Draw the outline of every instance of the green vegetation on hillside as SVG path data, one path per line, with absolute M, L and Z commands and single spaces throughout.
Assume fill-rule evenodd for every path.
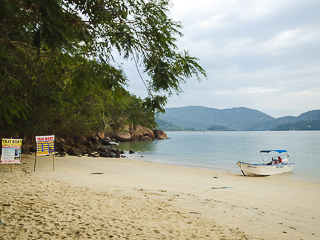
M 313 120 L 311 121 L 300 121 L 288 124 L 285 124 L 279 125 L 271 129 L 273 131 L 283 131 L 300 130 L 320 130 L 320 120 Z
M 233 130 L 227 127 L 220 125 L 213 125 L 211 126 L 206 130 L 211 131 L 233 131 Z
M 158 119 L 157 122 L 160 130 L 167 131 L 201 131 L 196 129 L 195 128 L 189 127 L 181 127 L 169 122 L 164 120 Z
M 94 0 L 90 1 L 74 0 L 23 0 L 19 1 L 0 1 L 0 133 L 5 134 L 18 133 L 18 135 L 55 134 L 62 136 L 71 136 L 89 133 L 98 129 L 116 129 L 125 124 L 140 124 L 150 128 L 155 126 L 155 113 L 163 112 L 168 96 L 181 91 L 180 86 L 187 78 L 194 77 L 199 80 L 201 75 L 205 75 L 205 71 L 197 64 L 197 59 L 189 55 L 187 51 L 179 52 L 176 45 L 177 37 L 182 36 L 179 31 L 181 24 L 169 18 L 169 1 L 144 0 L 136 1 L 129 0 L 119 1 Z M 148 75 L 149 80 L 145 82 L 149 96 L 142 100 L 126 91 L 128 80 L 120 64 L 114 61 L 114 55 L 118 55 L 125 60 L 131 60 Z

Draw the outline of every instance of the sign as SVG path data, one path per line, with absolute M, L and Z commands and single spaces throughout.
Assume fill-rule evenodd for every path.
M 21 153 L 22 139 L 2 139 L 2 146 L 1 163 L 21 163 Z
M 36 168 L 36 160 L 37 156 L 53 155 L 53 171 L 54 169 L 54 158 L 55 154 L 54 141 L 54 135 L 49 135 L 51 136 L 36 136 L 36 151 L 34 167 L 34 172 Z
M 54 135 L 49 135 L 51 136 L 36 136 L 36 143 L 37 147 L 36 154 L 38 156 L 53 155 L 55 154 L 54 141 Z

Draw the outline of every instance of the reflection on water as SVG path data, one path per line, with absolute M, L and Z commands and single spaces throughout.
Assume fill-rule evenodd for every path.
M 136 141 L 132 142 L 123 142 L 119 145 L 119 149 L 122 150 L 127 151 L 131 150 L 135 152 L 152 152 L 156 151 L 156 149 L 157 141 Z

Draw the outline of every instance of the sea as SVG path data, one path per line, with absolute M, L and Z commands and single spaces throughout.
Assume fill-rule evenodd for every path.
M 295 164 L 293 172 L 281 174 L 281 177 L 299 181 L 315 182 L 320 183 L 320 131 L 222 131 L 220 132 L 166 132 L 167 136 L 171 139 L 150 141 L 123 142 L 119 145 L 119 149 L 126 151 L 133 150 L 134 154 L 125 154 L 132 160 L 151 162 L 170 165 L 183 166 L 195 168 L 207 169 L 238 174 L 242 174 L 236 163 L 240 161 L 251 163 L 264 163 L 260 154 L 260 150 L 287 150 L 289 156 L 288 161 Z

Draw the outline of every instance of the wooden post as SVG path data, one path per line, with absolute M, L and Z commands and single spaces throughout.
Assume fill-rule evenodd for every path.
M 11 166 L 11 172 L 13 172 L 13 164 L 15 163 L 12 163 Z M 11 138 L 12 139 L 13 139 L 12 135 Z
M 35 159 L 34 168 L 34 172 L 36 168 L 36 164 L 37 152 L 35 154 Z

